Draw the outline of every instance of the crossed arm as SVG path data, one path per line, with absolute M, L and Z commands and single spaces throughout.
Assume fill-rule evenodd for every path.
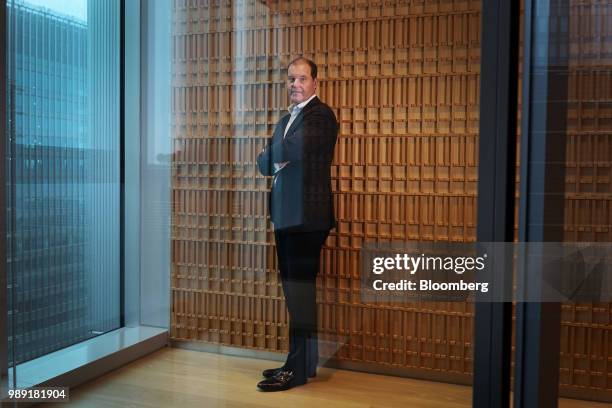
M 332 112 L 324 106 L 315 108 L 304 117 L 302 122 L 297 129 L 285 138 L 281 138 L 273 143 L 273 138 L 269 138 L 265 149 L 261 152 L 257 158 L 257 162 L 259 170 L 264 176 L 271 176 L 275 174 L 275 170 L 274 163 L 293 162 L 321 159 L 328 154 L 327 150 L 333 148 L 337 130 L 337 126 L 335 118 Z M 280 129 L 275 129 L 276 134 Z

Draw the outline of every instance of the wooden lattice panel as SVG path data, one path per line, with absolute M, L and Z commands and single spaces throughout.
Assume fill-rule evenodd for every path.
M 339 224 L 324 246 L 318 286 L 319 325 L 322 355 L 342 360 L 395 366 L 470 378 L 472 369 L 473 306 L 465 303 L 416 303 L 393 307 L 365 305 L 360 301 L 359 252 L 364 242 L 411 240 L 474 242 L 476 227 L 480 44 L 480 0 L 402 1 L 357 1 L 352 0 L 246 1 L 175 1 L 173 19 L 173 138 L 175 149 L 173 189 L 172 337 L 176 340 L 203 341 L 270 351 L 288 350 L 287 318 L 277 271 L 272 227 L 267 216 L 268 180 L 257 173 L 255 159 L 288 104 L 284 85 L 286 63 L 299 54 L 315 60 L 319 67 L 319 95 L 335 112 L 341 126 L 332 169 L 335 208 Z M 566 231 L 569 239 L 610 240 L 610 107 L 612 95 L 598 84 L 610 83 L 610 26 L 603 25 L 597 35 L 588 34 L 586 23 L 572 25 L 572 51 L 581 65 L 571 68 L 569 87 L 567 204 Z M 563 305 L 561 380 L 563 389 L 612 390 L 612 372 L 609 354 L 612 344 L 610 304 L 602 305 Z M 573 2 L 573 14 L 611 16 L 611 8 L 607 1 Z M 597 64 L 583 63 L 594 56 L 601 59 Z
M 565 242 L 612 242 L 612 175 L 610 171 L 612 159 L 612 3 L 608 0 L 571 0 L 569 12 L 569 37 L 568 104 L 566 154 L 566 167 Z M 607 303 L 562 304 L 560 390 L 582 391 L 584 395 L 605 395 L 608 400 L 612 400 L 612 305 Z

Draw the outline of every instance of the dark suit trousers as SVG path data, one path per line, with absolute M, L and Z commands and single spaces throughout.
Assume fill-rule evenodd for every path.
M 316 277 L 319 267 L 321 249 L 329 233 L 328 231 L 303 232 L 285 232 L 281 231 L 275 231 L 276 248 L 283 289 L 289 316 L 289 335 L 290 339 L 289 352 L 284 368 L 295 372 L 297 382 L 306 382 L 308 375 L 315 372 L 318 361 L 317 326 L 316 283 Z

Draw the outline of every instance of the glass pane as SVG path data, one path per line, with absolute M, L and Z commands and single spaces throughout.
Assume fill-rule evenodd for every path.
M 9 137 L 7 144 L 7 254 L 9 277 L 9 365 L 14 366 L 119 327 L 120 321 L 120 250 L 120 195 L 119 2 L 57 1 L 9 1 L 8 93 Z
M 612 161 L 612 52 L 610 41 L 612 22 L 612 6 L 611 2 L 568 0 L 559 24 L 561 32 L 553 36 L 567 52 L 567 109 L 564 242 L 577 242 L 607 243 L 612 241 L 612 176 L 610 172 Z M 612 367 L 610 363 L 612 348 L 612 304 L 594 299 L 590 302 L 575 302 L 562 304 L 560 371 L 560 395 L 609 402 L 612 389 Z M 585 285 L 595 285 L 610 294 L 609 277 L 595 274 L 586 277 Z M 567 400 L 559 405 L 566 406 L 570 406 Z
M 365 244 L 397 241 L 472 242 L 476 240 L 480 58 L 480 1 L 377 2 L 304 0 L 295 2 L 247 1 L 226 3 L 174 2 L 172 10 L 172 112 L 172 290 L 171 335 L 174 340 L 228 345 L 257 351 L 276 352 L 283 362 L 290 348 L 290 314 L 286 307 L 286 287 L 279 274 L 278 237 L 271 222 L 268 195 L 275 178 L 260 175 L 256 160 L 282 118 L 288 119 L 287 64 L 301 54 L 318 64 L 316 96 L 331 108 L 340 126 L 331 167 L 331 187 L 337 227 L 331 231 L 320 253 L 317 282 L 318 350 L 322 363 L 380 372 L 470 384 L 472 372 L 473 304 L 466 302 L 412 302 L 400 306 L 366 305 L 360 297 L 360 252 Z M 471 406 L 471 387 L 464 387 L 454 396 L 464 406 Z M 278 203 L 299 213 L 287 196 Z
M 531 137 L 554 137 L 563 141 L 566 150 L 561 153 L 565 167 L 550 167 L 556 170 L 545 178 L 564 180 L 551 195 L 561 197 L 560 207 L 562 214 L 549 207 L 546 211 L 560 214 L 555 222 L 545 222 L 545 227 L 559 232 L 556 239 L 568 243 L 609 243 L 612 239 L 612 221 L 611 214 L 612 196 L 610 167 L 612 160 L 612 55 L 610 47 L 610 28 L 612 24 L 612 3 L 593 0 L 536 0 L 532 2 L 535 15 L 531 37 L 534 69 L 531 75 L 534 83 L 540 78 L 540 85 L 546 81 L 550 89 L 544 98 L 534 98 L 530 103 L 546 105 L 549 117 L 544 134 Z M 559 407 L 608 407 L 612 388 L 612 368 L 609 363 L 612 337 L 612 304 L 600 300 L 610 298 L 609 272 L 598 274 L 595 267 L 573 273 L 572 291 L 577 299 L 560 304 L 561 314 L 559 341 Z M 591 287 L 597 287 L 601 291 L 588 292 Z M 549 159 L 547 165 L 555 163 L 555 159 Z M 543 215 L 536 223 L 546 219 Z

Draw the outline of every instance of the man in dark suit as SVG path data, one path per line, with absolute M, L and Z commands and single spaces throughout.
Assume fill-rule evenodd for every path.
M 316 97 L 317 79 L 317 68 L 315 63 L 305 58 L 297 58 L 288 65 L 287 89 L 291 103 L 288 114 L 281 118 L 266 146 L 256 160 L 262 175 L 273 176 L 273 183 L 269 198 L 270 215 L 274 225 L 277 256 L 283 288 L 289 315 L 290 350 L 285 364 L 280 368 L 264 370 L 263 374 L 266 379 L 257 384 L 261 391 L 281 391 L 307 382 L 307 377 L 315 377 L 318 358 L 317 335 L 316 281 L 322 245 L 336 222 L 333 211 L 330 171 L 338 130 L 338 124 L 333 111 Z

